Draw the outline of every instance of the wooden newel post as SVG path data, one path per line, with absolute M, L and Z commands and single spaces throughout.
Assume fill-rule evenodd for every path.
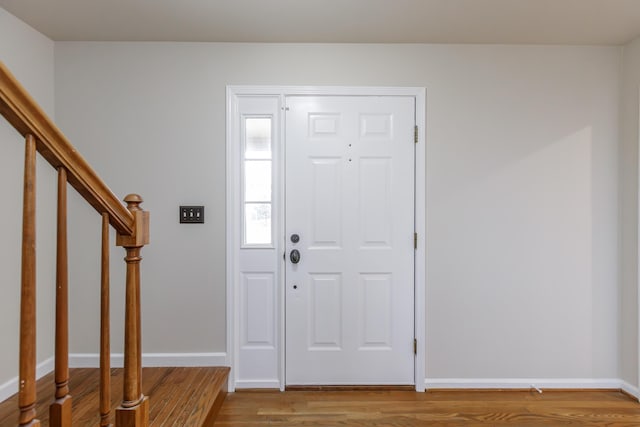
M 148 398 L 142 394 L 141 329 L 140 298 L 140 274 L 141 248 L 149 242 L 149 213 L 142 210 L 139 205 L 143 200 L 139 195 L 131 194 L 124 197 L 128 210 L 134 215 L 134 235 L 117 234 L 116 244 L 125 248 L 126 252 L 125 261 L 127 265 L 126 276 L 125 336 L 124 351 L 124 374 L 123 397 L 121 405 L 116 411 L 116 427 L 148 427 L 149 405 Z

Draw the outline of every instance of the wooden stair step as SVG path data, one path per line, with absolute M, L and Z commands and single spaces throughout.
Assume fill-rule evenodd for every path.
M 165 368 L 143 368 L 143 393 L 150 397 L 150 426 L 159 427 L 212 427 L 227 393 L 228 367 L 167 367 Z M 78 426 L 99 426 L 99 370 L 90 368 L 70 369 L 70 387 L 73 400 L 73 423 Z M 37 406 L 38 419 L 42 422 L 43 427 L 49 424 L 49 404 L 53 401 L 54 389 L 53 372 L 39 380 L 37 384 L 38 399 Z M 0 427 L 17 426 L 18 412 L 17 393 L 0 404 Z M 111 374 L 112 393 L 111 397 L 112 409 L 112 420 L 122 395 L 123 369 L 112 369 Z

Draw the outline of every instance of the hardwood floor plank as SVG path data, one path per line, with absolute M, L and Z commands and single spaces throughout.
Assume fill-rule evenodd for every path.
M 201 391 L 207 388 L 202 384 L 207 384 L 210 380 L 206 374 L 202 375 L 195 379 L 191 387 L 191 393 L 186 393 L 183 391 L 187 396 L 179 414 L 172 418 L 172 426 L 179 427 L 187 425 L 187 420 L 195 411 L 199 412 L 199 409 L 206 406 L 208 408 L 211 403 L 210 401 L 199 403 L 200 398 L 209 397 L 208 394 L 205 394 Z M 194 424 L 198 423 L 201 425 L 201 419 L 196 416 L 196 420 Z M 206 414 L 202 414 L 202 419 L 206 416 Z
M 193 369 L 183 368 L 175 372 L 177 375 L 173 376 L 171 382 L 167 381 L 166 386 L 162 392 L 168 396 L 170 400 L 157 414 L 150 414 L 150 418 L 149 425 L 155 427 L 168 427 L 172 425 L 171 419 L 178 414 L 186 393 L 189 397 L 192 392 L 193 381 L 200 377 L 200 371 Z M 181 394 L 178 400 L 176 394 Z
M 208 418 L 211 408 L 216 402 L 216 397 L 221 388 L 217 387 L 204 387 L 204 391 L 202 395 L 195 404 L 194 404 L 190 414 L 184 419 L 184 425 L 204 425 Z M 211 371 L 205 381 L 210 384 L 219 382 L 220 373 Z
M 216 427 L 306 426 L 315 427 L 348 426 L 401 427 L 426 426 L 513 426 L 522 427 L 545 426 L 581 426 L 640 427 L 640 404 L 619 391 L 547 391 L 542 394 L 528 391 L 486 391 L 431 391 L 424 393 L 397 391 L 303 391 L 255 393 L 236 392 L 228 395 L 217 418 Z
M 153 403 L 154 411 L 150 415 L 150 424 L 154 423 L 157 419 L 159 414 L 165 411 L 170 411 L 171 408 L 167 409 L 167 405 L 175 404 L 171 391 L 175 387 L 180 387 L 181 382 L 187 374 L 187 368 L 181 367 L 175 367 L 177 368 L 172 368 L 154 384 L 148 389 L 149 397 Z M 172 382 L 168 380 L 172 378 Z
M 224 372 L 217 371 L 214 385 L 213 386 L 218 392 L 203 424 L 202 427 L 213 427 L 217 418 L 217 416 L 227 396 L 228 384 L 228 378 L 231 370 L 228 368 Z

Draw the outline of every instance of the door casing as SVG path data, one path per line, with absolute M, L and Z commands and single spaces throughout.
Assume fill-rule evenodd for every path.
M 425 127 L 426 107 L 426 88 L 412 87 L 270 86 L 240 86 L 228 85 L 226 93 L 226 307 L 226 360 L 231 369 L 229 380 L 229 390 L 234 391 L 237 383 L 239 334 L 238 324 L 239 304 L 238 286 L 239 276 L 238 256 L 240 247 L 240 204 L 238 198 L 241 154 L 239 147 L 240 135 L 235 125 L 238 117 L 238 101 L 239 97 L 262 96 L 279 97 L 281 109 L 285 105 L 284 101 L 287 96 L 405 96 L 415 98 L 415 111 L 418 130 L 415 157 L 415 230 L 418 236 L 415 257 L 414 332 L 418 341 L 414 367 L 416 391 L 425 391 L 425 313 L 426 259 L 425 234 L 426 222 L 426 131 Z M 277 278 L 276 313 L 276 344 L 279 362 L 277 377 L 270 381 L 245 383 L 241 386 L 285 389 L 284 309 L 284 274 L 280 273 Z M 277 140 L 272 141 L 279 147 L 275 150 L 280 158 L 274 163 L 274 200 L 279 217 L 272 220 L 276 238 L 274 242 L 277 253 L 284 253 L 284 196 L 284 162 L 282 157 L 284 142 L 284 132 L 279 131 Z M 284 130 L 284 114 L 279 114 L 274 123 L 280 130 Z

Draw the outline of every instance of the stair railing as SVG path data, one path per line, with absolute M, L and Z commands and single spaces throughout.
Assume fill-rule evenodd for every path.
M 69 387 L 68 338 L 68 266 L 67 243 L 67 184 L 71 185 L 102 217 L 100 351 L 100 426 L 111 426 L 109 316 L 109 226 L 116 230 L 116 245 L 125 248 L 126 276 L 124 365 L 123 398 L 115 414 L 115 426 L 120 427 L 148 427 L 149 400 L 142 392 L 140 293 L 140 251 L 149 241 L 149 213 L 141 209 L 142 198 L 135 194 L 125 196 L 126 208 L 117 198 L 4 65 L 0 61 L 0 113 L 25 139 L 25 150 L 20 318 L 19 371 L 19 426 L 40 427 L 36 411 L 36 159 L 36 152 L 44 157 L 58 172 L 57 236 L 56 272 L 55 379 L 55 398 L 50 407 L 50 427 L 71 427 L 72 399 Z

